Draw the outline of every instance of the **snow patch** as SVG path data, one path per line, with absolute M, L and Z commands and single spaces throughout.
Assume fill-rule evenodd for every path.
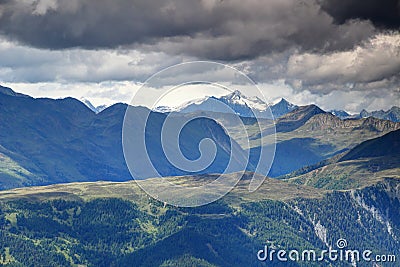
M 354 190 L 351 190 L 351 196 L 356 202 L 356 203 L 371 214 L 375 220 L 386 226 L 386 229 L 389 234 L 397 241 L 397 237 L 394 235 L 392 226 L 391 226 L 389 221 L 385 219 L 385 218 L 379 210 L 379 209 L 374 206 L 368 206 L 365 202 L 362 196 L 358 195 Z
M 320 240 L 328 247 L 330 247 L 327 241 L 327 230 L 319 221 L 316 223 L 313 221 L 312 221 L 314 228 L 315 233 Z

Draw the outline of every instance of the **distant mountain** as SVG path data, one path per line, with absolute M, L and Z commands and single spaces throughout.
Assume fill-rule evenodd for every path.
M 360 116 L 361 118 L 374 117 L 380 119 L 389 120 L 395 122 L 400 122 L 400 108 L 396 106 L 393 106 L 392 108 L 386 111 L 382 110 L 370 112 L 366 111 L 365 109 L 360 112 Z
M 26 97 L 30 97 L 27 95 L 22 94 L 20 93 L 14 92 L 11 88 L 5 87 L 4 87 L 0 85 L 0 94 L 9 95 L 9 96 Z
M 122 149 L 122 125 L 127 105 L 123 104 L 116 104 L 97 114 L 93 113 L 85 104 L 73 98 L 59 99 L 36 99 L 29 97 L 18 97 L 7 89 L 5 94 L 0 93 L 0 149 L 0 189 L 34 185 L 40 185 L 78 181 L 97 181 L 101 180 L 118 181 L 125 181 L 130 180 L 131 176 L 126 166 Z M 201 118 L 192 121 L 182 129 L 180 143 L 183 153 L 188 157 L 195 157 L 199 154 L 198 143 L 203 139 L 208 138 L 213 139 L 217 147 L 217 153 L 215 161 L 205 170 L 198 173 L 220 173 L 224 171 L 229 162 L 229 155 L 231 147 L 236 147 L 235 154 L 240 155 L 240 147 L 226 135 L 221 126 L 211 119 Z M 161 128 L 166 118 L 165 114 L 152 112 L 150 117 L 146 134 L 149 138 L 147 150 L 157 170 L 162 176 L 183 175 L 188 174 L 178 169 L 169 163 L 162 151 L 161 140 Z M 139 107 L 132 107 L 138 114 L 142 114 L 145 108 Z M 181 116 L 177 116 L 174 121 L 185 119 Z M 143 118 L 139 115 L 137 121 Z
M 309 120 L 318 115 L 326 114 L 325 112 L 315 105 L 309 105 L 307 106 L 301 106 L 277 119 L 275 125 L 278 141 L 276 145 L 275 157 L 268 175 L 271 177 L 275 177 L 286 174 L 303 167 L 314 164 L 326 158 L 325 154 L 327 149 L 326 147 L 316 145 L 315 139 L 304 136 L 297 136 L 297 134 L 291 134 L 304 127 Z M 253 148 L 251 151 L 251 161 L 256 156 L 260 148 Z M 285 135 L 289 135 L 288 139 L 281 139 Z
M 316 105 L 308 105 L 306 106 L 302 106 L 298 107 L 291 112 L 288 113 L 284 115 L 277 120 L 276 127 L 276 131 L 279 132 L 289 132 L 294 130 L 304 125 L 309 119 L 318 114 L 326 113 Z
M 325 135 L 327 138 L 329 133 L 333 133 L 342 139 L 346 138 L 342 135 L 344 134 L 349 135 L 349 132 L 345 129 L 351 129 L 353 132 L 358 131 L 364 131 L 364 134 L 368 132 L 373 133 L 386 132 L 386 133 L 397 129 L 400 127 L 400 123 L 375 118 L 371 117 L 359 119 L 342 120 L 335 116 L 329 113 L 321 113 L 314 116 L 307 121 L 300 129 L 304 134 L 314 132 L 318 134 Z
M 255 117 L 256 114 L 260 118 L 264 118 L 271 119 L 271 115 L 267 110 L 269 105 L 257 97 L 247 97 L 237 90 L 232 93 L 218 98 L 213 96 L 195 100 L 185 103 L 179 107 L 175 108 L 164 106 L 157 107 L 155 111 L 164 113 L 167 112 L 174 112 L 189 113 L 203 111 L 221 113 L 226 113 L 228 112 L 226 108 L 221 107 L 220 103 L 224 104 L 234 112 L 242 117 Z M 274 105 L 270 106 L 271 111 L 275 118 L 278 118 L 297 108 L 297 106 L 288 102 L 288 101 L 282 98 L 281 101 Z
M 351 115 L 345 111 L 343 110 L 331 110 L 330 113 L 341 119 L 346 119 L 351 117 Z
M 270 107 L 273 114 L 275 118 L 279 118 L 288 113 L 298 108 L 298 106 L 291 103 L 286 100 L 287 99 L 282 98 L 279 102 L 274 105 L 273 105 Z
M 109 106 L 105 105 L 102 105 L 95 107 L 89 100 L 85 98 L 81 98 L 80 101 L 83 103 L 90 109 L 97 114 L 98 113 L 99 113 L 104 110 Z
M 254 115 L 249 104 L 239 91 L 236 91 L 228 95 L 220 98 L 217 98 L 213 96 L 198 100 L 188 102 L 177 108 L 176 111 L 183 113 L 190 113 L 198 111 L 203 111 L 221 113 L 228 113 L 227 108 L 226 110 L 225 105 L 232 109 L 233 112 L 243 117 L 254 117 Z M 266 109 L 266 107 L 262 107 L 260 110 Z M 221 106 L 221 103 L 226 104 Z

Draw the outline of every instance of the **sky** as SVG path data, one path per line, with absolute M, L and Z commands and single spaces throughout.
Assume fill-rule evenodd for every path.
M 343 109 L 355 114 L 362 109 L 372 110 L 387 109 L 400 103 L 400 0 L 192 0 L 0 0 L 0 84 L 31 96 L 59 98 L 68 96 L 87 98 L 96 105 L 128 102 L 146 80 L 154 74 L 175 64 L 198 60 L 213 61 L 234 67 L 246 74 L 256 83 L 268 100 L 273 101 L 281 97 L 299 105 L 315 103 L 326 110 Z M 170 105 L 176 105 L 194 94 L 182 92 L 182 98 L 170 98 Z

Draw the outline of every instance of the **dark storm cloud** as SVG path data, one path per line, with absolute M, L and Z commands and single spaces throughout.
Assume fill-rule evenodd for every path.
M 387 29 L 400 29 L 400 0 L 329 0 L 321 0 L 321 4 L 323 9 L 334 18 L 336 23 L 343 23 L 350 19 L 355 19 L 370 20 L 376 27 Z
M 181 9 L 188 10 L 184 13 L 175 14 L 176 10 L 173 6 L 168 6 L 174 2 L 164 1 L 141 1 L 119 0 L 112 1 L 100 0 L 79 1 L 75 0 L 67 1 L 59 0 L 42 0 L 32 1 L 6 0 L 0 6 L 0 31 L 5 35 L 32 46 L 55 49 L 75 47 L 93 48 L 106 47 L 113 47 L 135 43 L 148 42 L 153 38 L 184 35 L 201 27 L 203 22 L 199 21 L 194 14 L 194 10 L 198 9 L 197 5 L 192 6 L 193 10 L 187 6 L 187 0 L 177 3 Z
M 2 0 L 0 4 L 0 33 L 8 38 L 34 47 L 54 49 L 63 49 L 77 47 L 88 49 L 101 48 L 114 48 L 125 46 L 151 50 L 162 51 L 173 54 L 185 54 L 202 58 L 228 60 L 236 60 L 248 58 L 255 58 L 261 55 L 284 51 L 293 47 L 302 51 L 318 51 L 322 52 L 351 49 L 355 45 L 375 34 L 375 29 L 369 21 L 356 20 L 335 24 L 333 18 L 325 12 L 315 0 L 251 0 L 246 2 L 237 0 L 199 0 L 195 1 L 179 0 L 166 0 L 162 1 L 150 0 L 38 0 L 34 1 Z M 333 4 L 327 3 L 323 6 L 330 11 Z

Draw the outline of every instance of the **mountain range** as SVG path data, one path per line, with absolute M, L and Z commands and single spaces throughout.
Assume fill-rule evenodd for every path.
M 97 114 L 93 112 L 81 102 L 72 98 L 54 100 L 45 98 L 39 99 L 12 94 L 0 94 L 0 156 L 0 187 L 4 188 L 78 181 L 95 181 L 99 180 L 124 181 L 132 179 L 125 162 L 122 147 L 122 126 L 127 104 L 116 104 Z M 184 130 L 180 143 L 183 151 L 192 151 L 192 157 L 199 153 L 197 147 L 198 141 L 207 138 L 211 138 L 217 146 L 216 161 L 203 171 L 208 173 L 223 172 L 229 161 L 229 149 L 231 142 L 236 147 L 220 126 L 215 121 L 208 119 L 200 119 L 191 122 Z M 145 133 L 151 141 L 147 148 L 149 155 L 161 176 L 174 175 L 186 174 L 173 166 L 162 152 L 161 139 L 161 128 L 166 118 L 165 114 L 153 112 L 149 119 L 150 128 Z M 137 114 L 143 113 L 144 107 L 134 107 Z M 184 117 L 180 116 L 175 119 L 176 123 Z M 138 115 L 137 120 L 142 119 Z
M 259 98 L 257 97 L 247 97 L 237 90 L 229 94 L 218 98 L 213 96 L 187 102 L 178 107 L 167 107 L 163 106 L 155 108 L 155 111 L 162 112 L 170 112 L 191 113 L 201 111 L 206 112 L 227 113 L 226 107 L 229 107 L 233 112 L 242 117 L 255 117 L 267 119 L 272 119 L 272 114 L 274 118 L 278 118 L 297 108 L 297 106 L 282 98 L 279 102 L 273 105 L 269 105 Z M 270 108 L 270 112 L 268 111 L 268 107 Z
M 0 94 L 0 165 L 0 188 L 11 188 L 25 186 L 42 185 L 69 182 L 106 180 L 111 181 L 130 181 L 131 176 L 126 166 L 121 143 L 122 125 L 127 104 L 116 104 L 96 114 L 81 102 L 72 98 L 54 100 L 43 98 L 36 99 L 16 93 L 10 89 L 2 88 Z M 341 120 L 313 105 L 299 107 L 277 119 L 275 123 L 277 138 L 275 158 L 269 173 L 262 173 L 274 177 L 284 175 L 296 170 L 319 162 L 351 148 L 363 141 L 377 137 L 399 128 L 400 124 L 372 118 L 351 120 Z M 195 121 L 186 127 L 180 141 L 184 154 L 195 158 L 199 152 L 197 146 L 203 138 L 211 138 L 217 146 L 217 160 L 202 173 L 221 173 L 227 165 L 230 151 L 227 147 L 232 143 L 239 154 L 249 150 L 250 160 L 247 169 L 252 172 L 258 161 L 262 140 L 269 139 L 273 132 L 270 127 L 272 122 L 267 120 L 263 129 L 259 129 L 258 122 L 251 118 L 242 118 L 250 135 L 250 144 L 246 147 L 247 134 L 243 133 L 228 114 L 217 114 L 217 122 L 204 118 Z M 169 163 L 161 148 L 161 128 L 167 115 L 162 113 L 151 112 L 147 135 L 151 141 L 148 145 L 149 156 L 160 174 L 164 176 L 187 175 Z M 178 122 L 185 119 L 186 113 L 177 113 L 174 119 Z M 229 137 L 219 124 L 229 128 L 235 134 Z M 133 107 L 139 115 L 146 109 L 142 107 Z M 274 144 L 264 143 L 268 150 Z
M 342 119 L 353 119 L 366 118 L 371 117 L 380 119 L 387 120 L 394 122 L 400 122 L 400 108 L 396 106 L 393 106 L 392 108 L 386 111 L 382 110 L 369 112 L 364 109 L 358 114 L 352 115 L 343 110 L 333 110 L 329 112 L 332 113 L 332 114 Z
M 363 110 L 360 113 L 360 117 L 363 118 L 369 117 L 373 117 L 381 119 L 388 120 L 396 122 L 400 122 L 400 108 L 395 106 L 390 109 L 386 111 L 382 110 L 370 112 Z
M 164 113 L 175 112 L 186 113 L 190 113 L 202 111 L 204 112 L 227 113 L 227 107 L 229 107 L 233 112 L 242 117 L 255 117 L 267 119 L 277 119 L 299 107 L 283 98 L 278 102 L 274 104 L 267 104 L 264 101 L 257 97 L 247 97 L 239 91 L 235 91 L 227 95 L 220 97 L 211 96 L 187 102 L 177 107 L 161 106 L 155 108 L 154 111 Z M 358 114 L 353 115 L 343 110 L 331 110 L 330 113 L 341 119 L 356 119 L 372 117 L 385 120 L 389 120 L 393 122 L 400 122 L 400 108 L 395 106 L 386 111 L 382 110 L 369 112 L 364 109 Z M 268 111 L 268 107 L 270 108 L 270 112 Z

